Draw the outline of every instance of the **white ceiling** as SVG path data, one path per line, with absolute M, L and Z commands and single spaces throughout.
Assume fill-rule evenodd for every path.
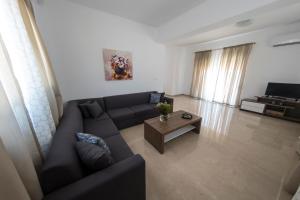
M 158 31 L 158 36 L 156 40 L 163 43 L 181 45 L 204 42 L 219 39 L 225 37 L 257 30 L 273 26 L 282 26 L 300 20 L 300 0 L 228 0 L 224 1 L 220 0 L 67 0 L 91 8 L 96 9 L 138 22 L 148 25 L 156 27 Z M 242 20 L 246 20 L 251 18 L 252 24 L 245 27 L 237 27 L 236 23 Z
M 157 27 L 162 25 L 182 14 L 205 1 L 206 0 L 69 0 L 71 1 L 88 7 L 97 9 L 135 21 L 149 25 Z
M 251 32 L 269 27 L 280 26 L 284 26 L 292 24 L 300 24 L 300 1 L 290 4 L 273 4 L 272 6 L 263 8 L 264 9 L 258 9 L 251 12 L 245 13 L 230 19 L 227 19 L 218 23 L 209 26 L 188 35 L 182 36 L 182 37 L 168 42 L 171 44 L 183 45 L 195 43 L 199 43 L 206 42 L 238 34 Z M 246 19 L 251 19 L 252 23 L 248 26 L 243 27 L 239 27 L 235 24 L 238 22 Z

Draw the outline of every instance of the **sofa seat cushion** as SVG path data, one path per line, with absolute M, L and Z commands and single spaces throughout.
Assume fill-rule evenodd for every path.
M 115 121 L 129 120 L 127 119 L 132 118 L 136 117 L 135 116 L 134 113 L 131 109 L 127 108 L 120 108 L 118 109 L 109 110 L 108 112 L 109 116 Z
M 117 128 L 111 119 L 108 119 L 110 118 L 99 120 L 100 119 L 95 119 L 89 118 L 91 119 L 84 119 L 83 125 L 84 127 L 84 132 L 88 133 L 104 138 L 119 134 L 119 132 Z
M 136 105 L 129 108 L 136 114 L 138 114 L 148 112 L 152 112 L 154 110 L 154 106 L 153 106 L 150 104 L 143 104 L 139 105 Z
M 104 139 L 105 141 L 109 147 L 111 151 L 111 154 L 115 162 L 118 162 L 125 159 L 130 157 L 134 155 L 133 153 L 125 141 L 120 134 L 118 135 L 112 136 Z

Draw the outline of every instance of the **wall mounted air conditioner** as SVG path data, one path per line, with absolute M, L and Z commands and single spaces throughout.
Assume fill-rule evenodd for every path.
M 289 34 L 278 36 L 272 39 L 271 43 L 273 47 L 277 47 L 291 45 L 300 44 L 300 32 L 296 32 L 296 33 Z

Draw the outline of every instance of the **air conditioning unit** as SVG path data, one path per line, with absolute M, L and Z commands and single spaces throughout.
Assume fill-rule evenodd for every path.
M 297 33 L 288 34 L 280 36 L 278 36 L 272 39 L 271 43 L 273 47 L 277 47 L 291 45 L 300 44 L 300 32 L 295 32 Z

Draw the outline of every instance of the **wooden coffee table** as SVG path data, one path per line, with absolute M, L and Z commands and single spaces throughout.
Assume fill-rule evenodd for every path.
M 147 120 L 144 121 L 144 138 L 151 144 L 162 154 L 164 153 L 164 144 L 171 140 L 180 136 L 187 132 L 192 131 L 198 134 L 200 133 L 200 130 L 202 118 L 198 116 L 192 114 L 193 118 L 190 120 L 181 118 L 182 113 L 186 112 L 181 110 L 177 111 L 170 114 L 170 118 L 165 122 L 161 122 L 159 117 L 157 117 Z

